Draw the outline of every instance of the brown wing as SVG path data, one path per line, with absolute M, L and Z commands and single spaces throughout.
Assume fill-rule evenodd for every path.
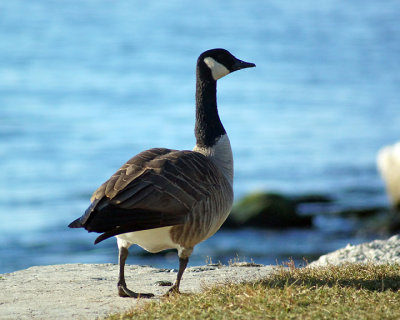
M 180 151 L 168 149 L 149 149 L 135 156 L 119 169 L 112 177 L 96 190 L 91 199 L 92 203 L 83 216 L 71 224 L 72 228 L 82 226 L 89 231 L 104 232 L 96 241 L 97 242 L 118 234 L 167 226 L 183 224 L 187 215 L 196 203 L 210 196 L 210 190 L 217 185 L 222 176 L 217 167 L 206 157 L 199 153 L 191 151 Z

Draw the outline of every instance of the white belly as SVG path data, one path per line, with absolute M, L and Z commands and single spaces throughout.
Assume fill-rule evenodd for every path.
M 180 246 L 178 244 L 174 244 L 170 236 L 170 229 L 173 227 L 163 227 L 159 228 L 134 232 L 122 234 L 116 236 L 117 238 L 125 241 L 131 244 L 136 244 L 138 245 L 147 251 L 153 253 L 159 252 L 163 250 L 177 248 Z

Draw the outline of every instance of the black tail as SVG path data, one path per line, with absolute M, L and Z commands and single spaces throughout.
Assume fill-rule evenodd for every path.
M 70 223 L 68 227 L 73 228 L 84 228 L 89 232 L 103 233 L 96 239 L 95 244 L 116 235 L 125 233 L 176 225 L 184 223 L 185 219 L 184 212 L 171 214 L 167 212 L 147 210 L 145 209 L 123 209 L 110 204 L 104 205 L 99 211 L 95 207 L 97 202 L 89 207 L 83 216 Z
M 81 222 L 81 218 L 79 218 L 75 220 L 68 225 L 69 228 L 82 228 L 83 226 Z

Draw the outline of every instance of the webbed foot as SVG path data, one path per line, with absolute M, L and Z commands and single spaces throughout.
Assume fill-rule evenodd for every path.
M 175 294 L 180 294 L 179 287 L 175 285 L 173 285 L 167 292 L 164 296 L 169 296 Z
M 150 298 L 154 297 L 154 294 L 148 293 L 136 293 L 130 290 L 124 285 L 119 284 L 118 287 L 118 293 L 120 297 L 124 297 L 141 298 Z

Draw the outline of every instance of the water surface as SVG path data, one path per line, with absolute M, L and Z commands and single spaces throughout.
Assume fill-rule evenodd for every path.
M 181 1 L 156 2 L 91 0 L 63 1 L 40 0 L 30 2 L 17 0 L 0 2 L 0 213 L 3 222 L 0 226 L 0 273 L 42 264 L 78 262 L 116 262 L 116 249 L 113 239 L 94 247 L 91 241 L 96 237 L 81 231 L 65 229 L 68 223 L 83 213 L 92 192 L 130 157 L 144 149 L 161 146 L 182 149 L 193 148 L 195 62 L 201 51 L 216 47 L 226 48 L 243 60 L 254 62 L 257 68 L 232 74 L 218 82 L 218 103 L 222 120 L 231 140 L 235 159 L 235 199 L 255 190 L 270 190 L 290 194 L 323 193 L 335 198 L 340 208 L 388 205 L 383 186 L 375 166 L 375 159 L 378 149 L 399 139 L 400 109 L 400 35 L 398 31 L 400 4 L 396 1 L 300 1 L 204 1 L 188 4 Z M 268 263 L 293 257 L 314 257 L 347 244 L 368 240 L 353 235 L 351 222 L 338 219 L 316 225 L 314 230 L 266 231 L 223 231 L 197 247 L 191 263 L 202 264 L 208 255 L 214 260 L 226 261 L 236 256 L 252 258 L 257 262 Z M 159 266 L 176 265 L 176 257 L 145 256 L 140 249 L 134 249 L 138 256 L 129 262 Z

